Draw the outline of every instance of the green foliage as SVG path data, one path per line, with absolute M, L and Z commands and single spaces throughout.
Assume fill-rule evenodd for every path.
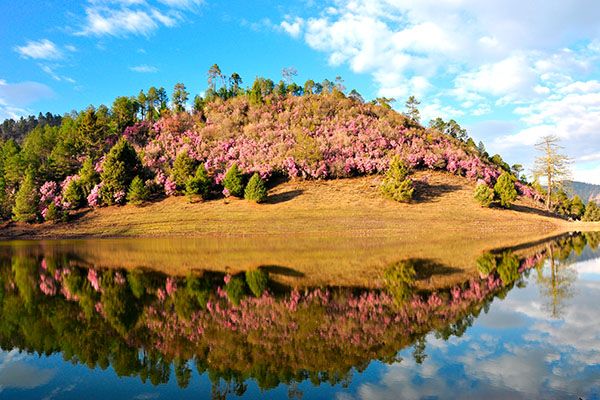
M 73 179 L 65 188 L 64 195 L 64 199 L 69 205 L 71 209 L 76 209 L 86 204 L 86 195 L 84 191 L 83 187 L 81 183 L 81 179 Z
M 384 271 L 384 283 L 386 289 L 398 304 L 401 304 L 410 298 L 414 291 L 414 282 L 416 277 L 416 273 L 413 264 L 410 259 L 393 264 Z
M 415 96 L 410 96 L 407 100 L 405 104 L 406 110 L 405 114 L 412 122 L 417 124 L 420 123 L 420 113 L 418 109 L 419 104 L 420 106 L 420 101 L 417 100 Z
M 231 278 L 225 286 L 225 291 L 230 301 L 235 305 L 239 305 L 246 292 L 245 289 L 245 281 L 240 277 L 236 276 Z
M 252 176 L 247 185 L 244 193 L 244 197 L 246 200 L 253 201 L 257 203 L 260 203 L 265 201 L 267 197 L 267 189 L 264 182 L 260 177 L 259 173 L 255 172 Z
M 581 219 L 583 216 L 585 212 L 585 206 L 583 202 L 579 196 L 575 195 L 571 201 L 570 208 L 570 212 L 571 216 L 575 219 Z
M 501 206 L 506 208 L 510 208 L 512 202 L 517 199 L 517 193 L 514 182 L 515 178 L 508 172 L 503 172 L 498 179 L 494 187 L 494 191 L 496 196 L 499 200 Z
M 188 197 L 192 198 L 198 196 L 205 200 L 209 197 L 212 185 L 212 183 L 204 164 L 200 164 L 196 169 L 195 174 L 187 180 L 186 184 L 186 188 L 185 192 Z
M 591 201 L 587 204 L 585 212 L 582 219 L 584 221 L 592 222 L 596 222 L 600 221 L 600 208 L 595 202 Z
M 48 205 L 45 218 L 46 221 L 56 222 L 65 220 L 66 214 L 56 206 L 54 202 L 52 202 Z
M 126 127 L 133 125 L 137 120 L 136 116 L 139 109 L 139 102 L 133 97 L 120 96 L 115 99 L 111 108 L 113 121 L 117 132 L 122 133 Z
M 35 222 L 37 218 L 37 209 L 39 202 L 39 196 L 35 181 L 34 173 L 33 170 L 29 170 L 16 195 L 15 202 L 13 209 L 13 218 L 15 221 L 30 222 Z
M 478 271 L 484 276 L 488 276 L 496 267 L 496 259 L 494 255 L 490 253 L 485 253 L 477 259 L 477 263 Z
M 247 284 L 250 290 L 256 297 L 260 297 L 268 287 L 268 273 L 261 269 L 247 270 L 245 274 Z
M 506 163 L 499 154 L 495 154 L 495 155 L 491 157 L 490 161 L 494 164 L 503 169 L 503 170 L 507 172 L 511 172 L 511 168 L 510 168 L 509 164 Z
M 102 199 L 106 204 L 110 205 L 115 203 L 115 197 L 122 193 L 123 199 L 133 179 L 141 170 L 141 163 L 135 150 L 123 137 L 111 149 L 105 159 L 101 176 L 101 179 L 104 184 L 102 195 Z
M 490 207 L 490 206 L 494 199 L 494 190 L 489 187 L 488 185 L 484 184 L 478 184 L 475 190 L 474 197 L 482 207 Z
M 79 180 L 83 194 L 86 198 L 89 195 L 94 186 L 100 182 L 100 176 L 94 168 L 94 165 L 91 158 L 87 158 L 83 163 L 81 168 L 78 173 L 80 178 Z
M 182 83 L 177 83 L 174 88 L 174 91 L 172 95 L 172 100 L 175 112 L 181 112 L 185 111 L 185 106 L 189 96 L 189 92 L 186 89 L 185 85 Z
M 383 194 L 398 202 L 408 202 L 413 198 L 414 188 L 412 180 L 408 177 L 410 172 L 407 166 L 396 156 L 391 160 L 389 170 L 387 171 L 380 188 Z
M 193 175 L 196 170 L 196 161 L 189 157 L 188 153 L 184 151 L 178 154 L 174 162 L 171 174 L 173 179 L 177 186 L 178 190 L 184 189 L 189 178 Z
M 143 180 L 137 175 L 132 181 L 127 194 L 127 201 L 132 204 L 139 205 L 148 200 L 150 196 L 150 193 L 148 188 L 145 184 Z
M 438 116 L 436 119 L 430 121 L 429 127 L 437 130 L 440 132 L 462 141 L 466 141 L 468 137 L 466 129 L 462 128 L 456 121 L 452 119 L 447 122 Z
M 226 173 L 223 182 L 223 186 L 228 190 L 230 195 L 241 198 L 244 194 L 244 182 L 243 175 L 235 162 L 229 169 Z

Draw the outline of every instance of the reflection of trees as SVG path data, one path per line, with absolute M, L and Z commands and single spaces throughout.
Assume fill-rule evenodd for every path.
M 180 387 L 186 387 L 192 378 L 192 362 L 200 374 L 206 373 L 213 384 L 214 399 L 244 393 L 248 379 L 255 380 L 261 389 L 273 388 L 283 383 L 291 386 L 289 397 L 301 397 L 292 384 L 308 380 L 314 383 L 348 384 L 354 371 L 362 371 L 375 359 L 388 363 L 399 362 L 398 351 L 411 346 L 416 363 L 425 361 L 425 335 L 430 332 L 443 339 L 463 334 L 482 311 L 486 312 L 495 296 L 504 296 L 520 279 L 520 273 L 544 260 L 539 253 L 526 259 L 505 251 L 484 256 L 479 264 L 483 276 L 450 289 L 426 293 L 413 291 L 415 277 L 422 273 L 424 261 L 399 262 L 387 271 L 388 290 L 370 290 L 359 288 L 312 288 L 302 292 L 279 289 L 276 295 L 266 272 L 243 274 L 232 277 L 206 272 L 201 276 L 175 277 L 137 271 L 87 269 L 73 266 L 68 257 L 32 256 L 21 253 L 0 260 L 0 347 L 7 349 L 17 348 L 42 354 L 61 352 L 65 359 L 95 368 L 112 368 L 120 376 L 136 376 L 155 385 L 165 383 L 174 378 Z M 560 288 L 562 269 L 558 266 L 550 269 L 549 280 Z M 581 243 L 574 245 L 564 242 L 559 245 L 580 249 Z M 226 282 L 235 282 L 235 291 L 227 288 Z
M 559 250 L 559 255 L 555 254 L 555 249 L 551 244 L 547 244 L 547 250 L 548 260 L 547 267 L 540 266 L 537 270 L 537 282 L 540 286 L 540 294 L 547 299 L 545 306 L 546 310 L 552 318 L 561 318 L 567 300 L 573 297 L 572 285 L 577 277 L 576 271 L 572 268 L 569 259 L 569 252 L 565 253 L 564 247 Z

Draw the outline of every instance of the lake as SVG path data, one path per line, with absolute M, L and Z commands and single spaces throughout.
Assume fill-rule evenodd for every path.
M 128 239 L 0 242 L 0 398 L 4 399 L 67 399 L 254 398 L 353 399 L 534 398 L 600 399 L 600 256 L 598 232 L 570 235 L 482 253 L 471 265 L 455 268 L 456 260 L 428 259 L 419 254 L 395 259 L 388 247 L 382 259 L 371 249 L 344 245 L 344 258 L 330 248 L 306 253 L 292 246 L 288 264 L 283 244 L 273 245 L 273 253 L 252 254 L 252 243 L 240 241 L 235 256 L 225 257 L 218 239 L 208 247 L 190 239 Z M 360 273 L 361 256 L 368 270 Z M 308 268 L 312 256 L 318 268 Z

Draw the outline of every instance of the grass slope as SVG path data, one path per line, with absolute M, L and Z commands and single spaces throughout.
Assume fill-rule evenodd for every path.
M 282 273 L 282 279 L 288 283 L 311 285 L 327 284 L 373 286 L 379 282 L 383 270 L 392 263 L 408 258 L 422 259 L 425 271 L 421 274 L 420 287 L 436 287 L 463 280 L 476 273 L 475 260 L 483 251 L 539 239 L 571 228 L 565 221 L 548 216 L 533 203 L 520 199 L 511 210 L 480 208 L 473 199 L 474 183 L 451 174 L 429 171 L 416 172 L 417 198 L 412 204 L 400 204 L 384 198 L 378 191 L 379 176 L 323 181 L 290 181 L 271 189 L 267 203 L 259 205 L 242 200 L 219 200 L 190 204 L 185 197 L 173 197 L 141 207 L 128 206 L 103 208 L 87 212 L 68 224 L 45 224 L 38 226 L 14 224 L 2 230 L 1 237 L 8 238 L 147 237 L 175 236 L 171 239 L 129 241 L 123 246 L 112 241 L 85 241 L 82 249 L 90 263 L 100 266 L 148 267 L 184 275 L 193 269 L 209 269 L 233 272 L 266 265 L 289 273 Z M 50 243 L 43 246 L 71 246 L 70 242 Z

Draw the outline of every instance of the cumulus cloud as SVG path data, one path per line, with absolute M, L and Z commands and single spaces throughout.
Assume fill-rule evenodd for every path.
M 482 2 L 475 0 L 353 0 L 349 1 L 333 0 L 321 5 L 321 13 L 307 17 L 286 16 L 280 25 L 286 33 L 295 38 L 302 37 L 308 46 L 325 54 L 332 66 L 347 65 L 353 72 L 371 75 L 379 96 L 392 97 L 402 100 L 413 94 L 421 98 L 424 119 L 437 116 L 458 116 L 497 119 L 496 110 L 500 108 L 504 118 L 515 120 L 521 125 L 517 132 L 505 133 L 489 144 L 493 151 L 510 150 L 512 162 L 530 163 L 520 148 L 534 143 L 539 137 L 549 133 L 556 133 L 566 139 L 577 139 L 580 143 L 570 144 L 568 151 L 600 152 L 600 138 L 597 134 L 600 122 L 597 110 L 598 82 L 586 76 L 596 72 L 600 56 L 600 4 L 581 0 L 548 4 L 544 1 L 495 0 Z
M 54 60 L 62 58 L 63 54 L 56 44 L 51 41 L 47 39 L 43 39 L 38 41 L 29 41 L 24 45 L 15 47 L 15 51 L 25 58 L 44 60 Z

